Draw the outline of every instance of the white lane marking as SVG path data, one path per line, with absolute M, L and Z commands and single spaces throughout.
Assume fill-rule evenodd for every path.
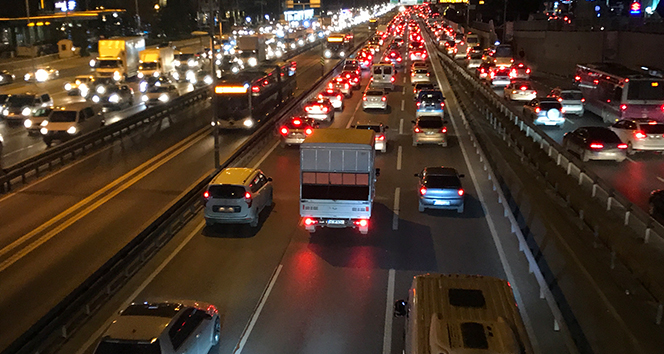
M 402 89 L 402 94 L 405 95 L 406 89 L 405 85 Z
M 664 182 L 664 178 L 657 176 L 657 179 L 662 182 Z
M 398 227 L 399 215 L 400 211 L 399 207 L 400 201 L 400 187 L 396 187 L 395 190 L 394 199 L 393 216 L 392 229 L 397 231 Z
M 629 157 L 626 157 L 627 160 L 631 162 L 636 162 L 634 160 Z
M 402 146 L 398 146 L 397 160 L 396 165 L 397 163 L 396 168 L 397 170 L 401 170 L 402 162 Z
M 191 239 L 201 231 L 206 224 L 202 221 L 168 257 L 161 263 L 139 287 L 126 299 L 118 310 L 113 313 L 117 314 L 122 310 L 128 307 L 153 280 L 188 243 Z M 111 318 L 93 334 L 90 338 L 75 354 L 82 354 L 88 351 L 88 350 L 100 337 L 117 316 L 115 315 Z
M 240 341 L 237 347 L 233 353 L 235 354 L 239 354 L 242 352 L 243 348 L 247 341 L 249 336 L 255 325 L 262 310 L 273 287 L 284 265 L 279 264 L 269 283 L 269 284 L 261 299 L 257 308 L 252 316 L 251 320 L 248 325 L 244 332 Z
M 477 181 L 476 175 L 472 167 L 465 147 L 460 138 L 461 131 L 458 128 L 451 108 L 449 112 L 452 124 L 459 140 L 460 147 L 475 189 L 477 193 L 477 197 L 481 204 L 484 211 L 486 221 L 488 226 L 495 246 L 499 255 L 501 264 L 506 274 L 507 279 L 510 283 L 521 314 L 529 337 L 535 353 L 540 353 L 539 346 L 531 321 L 526 310 L 516 283 L 514 275 L 508 262 L 506 254 L 497 232 L 495 224 L 491 215 L 487 210 L 485 199 Z M 460 115 L 465 115 L 459 109 L 458 103 L 452 89 L 447 85 L 443 86 L 438 74 L 439 70 L 435 70 L 436 75 L 436 79 L 441 90 L 444 88 L 451 93 L 449 97 L 455 104 Z M 432 66 L 436 62 L 432 61 Z
M 405 107 L 405 100 L 402 99 L 401 104 L 401 111 L 404 111 Z
M 399 128 L 399 135 L 403 135 L 403 131 L 404 119 L 402 118 L 400 119 Z
M 264 161 L 277 147 L 279 145 L 280 141 L 277 141 L 267 152 L 253 167 L 253 169 L 257 169 Z
M 404 75 L 403 79 L 403 83 L 406 83 L 406 78 Z
M 394 300 L 395 278 L 395 269 L 390 269 L 388 273 L 388 283 L 386 300 L 385 321 L 383 344 L 383 354 L 391 354 L 392 335 L 392 331 L 393 317 L 392 308 Z
M 354 116 L 355 117 L 358 110 L 362 102 L 362 100 L 359 100 L 357 105 L 347 124 L 346 127 L 346 129 L 349 129 L 352 124 L 353 120 Z
M 570 123 L 574 125 L 578 124 L 574 121 L 570 119 L 566 118 L 565 120 Z

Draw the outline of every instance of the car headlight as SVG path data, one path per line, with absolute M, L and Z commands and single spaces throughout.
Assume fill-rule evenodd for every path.
M 187 62 L 187 64 L 189 67 L 193 67 L 198 65 L 198 62 L 197 61 L 193 59 L 189 59 Z
M 143 78 L 144 76 L 145 75 L 141 72 L 139 72 L 137 76 L 139 79 Z
M 204 79 L 204 83 L 208 85 L 211 85 L 213 81 L 211 76 L 207 75 Z
M 31 77 L 31 74 L 27 73 L 24 75 L 24 80 L 27 81 L 29 81 Z
M 328 49 L 324 51 L 324 57 L 327 58 L 331 58 L 332 54 L 330 50 Z
M 194 83 L 196 82 L 196 76 L 194 72 L 190 70 L 188 71 L 187 71 L 185 76 L 186 76 L 187 81 Z
M 115 94 L 110 95 L 108 99 L 109 102 L 114 103 L 119 103 L 120 99 L 120 97 L 119 95 L 114 93 Z
M 6 109 L 2 110 L 2 114 L 5 116 L 8 116 L 9 114 L 9 109 L 5 108 Z
M 48 125 L 48 121 L 46 120 L 45 120 L 41 122 L 40 126 L 45 127 Z
M 24 122 L 24 127 L 26 128 L 30 128 L 33 124 L 31 120 L 30 119 L 26 119 Z
M 173 72 L 172 76 L 174 80 L 178 81 L 180 78 L 180 76 L 178 72 Z
M 254 65 L 255 67 L 258 63 L 256 58 L 252 57 L 251 56 L 248 60 L 248 64 L 253 67 Z
M 345 56 L 345 52 L 343 51 L 342 51 L 339 53 L 340 57 L 344 57 Z
M 103 86 L 99 86 L 96 88 L 96 92 L 99 94 L 104 94 L 106 92 L 106 88 Z
M 23 116 L 29 116 L 32 112 L 30 108 L 28 107 L 24 107 L 21 112 Z
M 160 73 L 156 71 L 153 73 L 153 77 L 158 78 L 160 75 Z
M 67 131 L 68 134 L 72 135 L 76 134 L 77 130 L 78 129 L 74 126 L 72 126 L 68 128 Z
M 239 72 L 240 70 L 241 69 L 237 66 L 232 66 L 231 71 L 231 72 L 235 74 Z
M 254 123 L 252 119 L 246 119 L 243 121 L 243 125 L 248 128 L 249 128 L 253 127 Z
M 173 64 L 175 67 L 178 67 L 182 64 L 181 63 L 179 60 L 175 60 L 174 59 Z
M 92 98 L 92 101 L 95 103 L 99 103 L 100 101 L 100 97 L 96 95 L 95 94 Z
M 64 88 L 66 91 L 70 91 L 72 89 L 72 85 L 70 83 L 66 83 L 64 86 Z
M 96 61 L 95 59 L 91 59 L 89 62 L 89 66 L 92 68 L 94 68 L 96 65 Z
M 121 79 L 121 75 L 119 71 L 114 71 L 113 75 L 113 79 L 116 81 L 120 81 Z
M 47 71 L 43 69 L 38 69 L 35 73 L 35 77 L 36 81 L 40 82 L 44 82 L 48 80 L 49 75 Z
M 43 135 L 47 135 L 48 133 L 48 129 L 46 128 L 42 128 L 41 127 L 40 132 Z
M 161 94 L 158 98 L 158 100 L 164 103 L 168 102 L 169 101 L 169 97 L 168 95 L 164 93 L 165 94 Z
M 143 102 L 147 102 L 149 99 L 147 95 L 142 95 L 141 100 Z
M 139 84 L 139 91 L 142 92 L 146 92 L 148 87 L 148 83 L 145 81 L 141 81 Z

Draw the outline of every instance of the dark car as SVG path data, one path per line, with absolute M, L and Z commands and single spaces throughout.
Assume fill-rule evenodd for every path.
M 457 210 L 458 213 L 463 213 L 464 209 L 464 197 L 465 193 L 462 187 L 460 178 L 465 176 L 457 172 L 456 169 L 449 167 L 439 167 L 426 167 L 419 173 L 414 175 L 418 178 L 418 187 L 417 189 L 419 198 L 418 209 L 421 213 L 428 209 L 448 209 Z
M 661 223 L 664 223 L 664 189 L 659 189 L 651 192 L 649 199 L 649 214 L 656 219 Z
M 116 84 L 114 85 L 103 86 L 104 90 L 97 90 L 96 94 L 92 97 L 92 101 L 110 109 L 120 109 L 124 106 L 131 107 L 134 102 L 134 96 L 133 89 L 125 84 Z
M 0 85 L 4 85 L 13 83 L 15 78 L 15 75 L 6 70 L 0 70 Z
M 627 145 L 621 141 L 617 134 L 609 128 L 603 127 L 580 127 L 573 131 L 565 134 L 563 138 L 563 148 L 578 155 L 583 161 L 596 160 L 612 160 L 620 162 L 626 159 Z

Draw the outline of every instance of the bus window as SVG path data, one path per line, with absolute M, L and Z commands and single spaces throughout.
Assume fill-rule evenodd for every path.
M 664 82 L 647 80 L 633 80 L 629 82 L 627 97 L 628 100 L 643 100 L 664 101 Z
M 616 86 L 614 90 L 614 94 L 612 100 L 613 102 L 617 104 L 622 102 L 623 92 L 623 88 L 619 86 Z

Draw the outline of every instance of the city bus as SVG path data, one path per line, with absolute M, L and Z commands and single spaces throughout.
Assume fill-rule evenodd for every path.
M 293 97 L 296 89 L 296 61 L 285 63 L 262 64 L 236 74 L 224 75 L 214 87 L 214 105 L 216 105 L 216 119 L 212 122 L 212 126 L 217 126 L 222 129 L 243 129 L 248 130 L 256 128 L 274 114 L 281 107 Z
M 353 42 L 353 33 L 331 33 L 327 38 L 325 45 L 325 49 L 323 55 L 326 58 L 343 58 L 347 56 L 350 52 Z
M 610 63 L 594 63 L 590 64 L 577 64 L 574 83 L 582 92 L 585 99 L 585 108 L 601 117 L 604 122 L 612 123 L 625 118 L 646 118 L 664 122 L 664 79 L 651 75 L 646 71 L 634 70 L 618 64 Z

